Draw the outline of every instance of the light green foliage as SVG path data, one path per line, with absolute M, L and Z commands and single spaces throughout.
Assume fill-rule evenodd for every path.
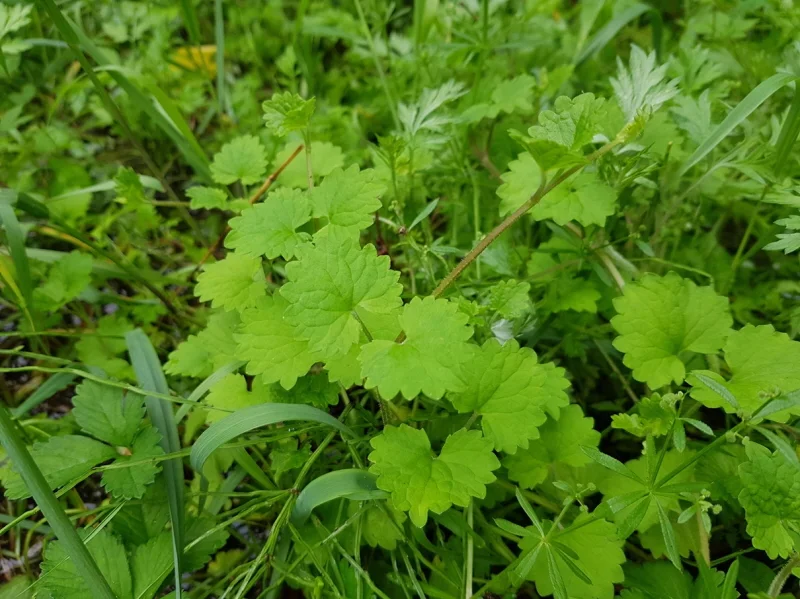
M 196 335 L 191 335 L 179 345 L 177 349 L 170 353 L 168 362 L 164 366 L 165 372 L 169 374 L 202 378 L 210 375 L 217 369 L 234 360 L 234 355 L 236 351 L 236 342 L 234 338 L 234 332 L 239 324 L 240 320 L 238 313 L 220 311 L 211 315 L 205 328 Z
M 339 385 L 330 382 L 325 374 L 310 374 L 298 379 L 297 383 L 289 390 L 278 387 L 273 390 L 273 401 L 281 403 L 298 403 L 311 405 L 323 410 L 327 410 L 329 406 L 339 404 Z
M 398 509 L 409 512 L 410 520 L 420 528 L 426 523 L 429 511 L 442 513 L 453 505 L 466 506 L 472 497 L 484 498 L 487 484 L 495 480 L 492 471 L 499 467 L 499 462 L 491 450 L 491 444 L 476 431 L 459 430 L 448 438 L 437 457 L 432 457 L 430 441 L 424 431 L 402 425 L 398 427 L 386 427 L 381 434 L 370 441 L 373 450 L 369 456 L 371 462 L 370 471 L 378 476 L 378 487 L 391 493 L 393 505 Z
M 503 317 L 509 319 L 518 318 L 527 313 L 530 308 L 530 301 L 529 296 L 530 284 L 526 282 L 521 282 L 511 279 L 506 281 L 502 281 L 491 288 L 489 294 L 487 302 L 489 307 Z
M 527 448 L 521 449 L 514 454 L 506 456 L 502 462 L 508 471 L 510 479 L 519 483 L 523 488 L 533 488 L 545 481 L 551 471 L 558 477 L 559 470 L 564 466 L 579 467 L 588 464 L 591 460 L 581 451 L 581 446 L 598 447 L 601 435 L 593 429 L 594 419 L 585 417 L 579 405 L 569 405 L 562 408 L 557 419 L 549 419 L 538 430 L 539 438 L 530 441 Z
M 240 215 L 230 220 L 231 231 L 225 239 L 225 247 L 236 250 L 238 254 L 252 256 L 265 256 L 270 259 L 281 256 L 288 260 L 294 256 L 299 245 L 310 240 L 310 234 L 297 230 L 311 219 L 310 203 L 306 195 L 298 191 L 285 188 L 281 188 L 270 193 L 263 202 L 245 210 Z
M 223 260 L 205 266 L 202 273 L 198 276 L 194 294 L 202 301 L 206 302 L 210 301 L 213 308 L 221 308 L 228 311 L 233 310 L 241 310 L 255 305 L 257 300 L 265 295 L 265 283 L 261 260 L 253 256 L 235 253 L 229 253 Z
M 47 441 L 34 443 L 29 451 L 51 488 L 55 489 L 86 476 L 94 466 L 116 457 L 114 449 L 96 440 L 76 435 L 53 436 Z M 30 496 L 29 490 L 16 470 L 6 469 L 2 471 L 4 492 L 5 496 L 10 499 L 22 499 Z
M 328 230 L 337 229 L 345 231 L 357 238 L 359 231 L 368 227 L 374 221 L 374 214 L 381 206 L 380 196 L 385 190 L 384 185 L 377 180 L 375 171 L 371 169 L 361 171 L 354 165 L 344 170 L 338 168 L 325 177 L 320 185 L 312 190 L 310 194 L 314 218 L 323 218 Z
M 265 150 L 257 138 L 252 135 L 242 135 L 225 144 L 215 156 L 211 168 L 212 175 L 216 183 L 228 185 L 240 180 L 245 185 L 257 183 L 263 178 L 266 170 Z
M 120 198 L 126 203 L 132 205 L 140 204 L 146 201 L 144 188 L 138 176 L 134 170 L 126 167 L 121 167 L 116 174 L 114 179 L 116 192 L 119 200 Z
M 674 394 L 664 394 L 654 393 L 653 395 L 641 399 L 632 413 L 612 415 L 612 428 L 624 430 L 638 437 L 646 437 L 647 435 L 662 436 L 668 433 L 676 416 L 675 405 L 678 397 Z
M 545 306 L 554 312 L 571 311 L 597 313 L 597 302 L 602 296 L 592 282 L 579 278 L 566 279 L 558 278 L 548 287 Z
M 616 192 L 601 180 L 596 173 L 584 172 L 573 176 L 545 196 L 531 211 L 531 215 L 538 220 L 550 219 L 563 226 L 572 220 L 586 226 L 594 224 L 602 226 L 607 218 L 615 213 Z
M 731 373 L 727 380 L 712 372 L 702 372 L 725 386 L 732 393 L 740 407 L 747 414 L 752 414 L 771 396 L 794 391 L 800 387 L 800 342 L 792 340 L 786 334 L 775 331 L 771 325 L 756 326 L 748 325 L 728 335 L 724 348 L 725 360 Z M 695 386 L 692 390 L 692 397 L 709 407 L 722 408 L 729 412 L 733 412 L 734 408 L 715 392 L 696 381 L 692 381 Z M 786 412 L 779 413 L 773 417 L 786 420 Z
M 315 108 L 316 101 L 314 97 L 306 101 L 298 95 L 287 91 L 287 92 L 273 94 L 272 99 L 262 102 L 263 117 L 265 125 L 277 135 L 283 137 L 293 131 L 302 130 L 307 127 Z
M 194 210 L 201 209 L 224 209 L 228 202 L 228 196 L 223 189 L 201 186 L 195 186 L 190 188 L 186 191 L 186 195 L 190 198 L 190 208 Z
M 344 155 L 340 147 L 326 141 L 312 141 L 310 145 L 311 149 L 311 160 L 313 167 L 313 174 L 316 182 L 328 175 L 336 169 L 344 166 Z M 276 181 L 283 186 L 298 189 L 308 189 L 308 176 L 305 161 L 301 155 L 288 164 Z M 286 161 L 300 144 L 296 142 L 289 142 L 276 156 L 271 166 L 275 169 Z
M 497 188 L 497 194 L 501 199 L 499 210 L 501 215 L 512 213 L 530 199 L 538 189 L 541 183 L 541 170 L 529 152 L 520 153 L 516 159 L 508 164 L 509 171 L 500 176 L 503 183 Z
M 552 542 L 558 542 L 578 557 L 573 561 L 589 579 L 589 583 L 578 577 L 559 552 L 551 550 L 536 529 L 532 526 L 526 529 L 530 534 L 521 540 L 520 545 L 521 550 L 530 550 L 539 545 L 543 545 L 527 578 L 535 582 L 537 591 L 542 596 L 554 594 L 553 581 L 548 562 L 547 553 L 552 552 L 554 562 L 569 598 L 580 599 L 611 599 L 614 595 L 614 584 L 622 581 L 624 576 L 621 566 L 625 561 L 625 555 L 622 550 L 623 542 L 617 537 L 614 525 L 602 519 L 591 521 L 592 516 L 583 513 L 574 522 L 575 531 L 568 529 L 552 534 Z M 549 532 L 552 522 L 544 522 L 545 532 Z
M 397 283 L 399 273 L 391 270 L 388 256 L 378 256 L 374 246 L 369 245 L 362 248 L 348 236 L 331 231 L 329 235 L 318 239 L 313 247 L 304 248 L 299 260 L 286 264 L 288 281 L 281 289 L 281 295 L 290 302 L 283 316 L 288 323 L 296 327 L 301 337 L 308 339 L 310 350 L 329 356 L 345 354 L 358 340 L 362 329 L 359 321 L 364 313 L 387 313 L 400 305 L 401 284 Z
M 389 399 L 394 397 L 399 393 L 408 400 L 422 393 L 433 399 L 439 399 L 448 391 L 462 390 L 465 386 L 459 372 L 472 356 L 474 347 L 466 343 L 474 331 L 467 325 L 468 315 L 458 311 L 457 304 L 445 300 L 429 297 L 424 299 L 416 298 L 404 306 L 399 321 L 406 338 L 401 343 L 391 340 L 377 339 L 363 346 L 360 357 L 366 388 L 377 388 L 382 397 Z
M 628 121 L 632 121 L 642 109 L 654 112 L 678 93 L 677 80 L 665 81 L 667 65 L 656 66 L 656 52 L 647 53 L 634 43 L 631 47 L 629 67 L 625 66 L 621 59 L 617 58 L 618 73 L 616 78 L 612 78 L 611 82 L 618 103 Z
M 800 215 L 792 215 L 792 216 L 775 221 L 775 225 L 784 226 L 787 232 L 777 234 L 777 240 L 770 243 L 765 246 L 764 250 L 778 251 L 782 250 L 786 254 L 796 252 L 800 247 Z
M 563 370 L 550 363 L 540 364 L 535 353 L 529 348 L 520 348 L 516 341 L 512 340 L 502 345 L 497 340 L 489 340 L 477 351 L 473 353 L 473 358 L 464 365 L 463 372 L 465 387 L 462 392 L 449 394 L 449 399 L 458 411 L 464 413 L 473 412 L 481 416 L 481 424 L 485 437 L 493 443 L 496 450 L 513 454 L 520 448 L 528 448 L 528 440 L 539 438 L 538 428 L 546 421 L 548 413 L 553 419 L 558 417 L 560 408 L 569 402 L 565 391 L 569 386 Z
M 125 352 L 127 348 L 123 335 L 134 328 L 131 323 L 119 315 L 111 315 L 100 318 L 97 323 L 95 334 L 83 334 L 75 345 L 78 358 L 85 365 L 100 368 L 109 376 L 120 379 L 129 379 L 133 378 L 132 368 L 127 361 L 119 356 Z
M 130 393 L 126 395 L 121 389 L 88 380 L 78 386 L 73 401 L 73 414 L 77 423 L 84 432 L 115 446 L 126 447 L 130 446 L 144 416 L 143 397 Z
M 288 323 L 284 317 L 288 303 L 281 295 L 260 298 L 253 308 L 244 310 L 242 314 L 242 323 L 234 337 L 236 345 L 235 354 L 237 358 L 248 362 L 246 369 L 248 374 L 261 376 L 265 383 L 279 382 L 286 389 L 293 387 L 298 377 L 305 375 L 312 365 L 321 359 L 320 354 L 310 350 L 308 341 L 301 336 L 298 328 Z
M 247 381 L 244 376 L 237 374 L 228 374 L 213 385 L 210 389 L 204 401 L 205 404 L 215 409 L 209 409 L 205 420 L 210 423 L 216 422 L 237 410 L 269 401 L 273 398 L 268 387 L 258 381 L 253 381 L 252 390 L 248 389 Z
M 766 552 L 771 560 L 780 556 L 785 558 L 798 549 L 798 530 L 800 530 L 800 468 L 796 461 L 791 461 L 779 452 L 770 453 L 767 449 L 751 441 L 746 447 L 748 460 L 739 467 L 742 490 L 737 498 L 746 511 L 747 531 L 752 538 L 753 546 Z
M 533 89 L 536 84 L 536 80 L 528 74 L 522 74 L 513 78 L 502 81 L 492 89 L 490 102 L 476 104 L 472 106 L 464 113 L 463 118 L 469 121 L 479 121 L 485 118 L 495 118 L 501 113 L 511 114 L 516 112 L 527 113 L 533 110 L 532 100 L 533 96 Z
M 674 273 L 670 273 L 663 277 L 647 274 L 635 283 L 627 286 L 622 296 L 614 300 L 614 306 L 618 314 L 610 321 L 619 335 L 614 341 L 614 346 L 625 354 L 624 364 L 632 369 L 635 379 L 646 383 L 652 388 L 658 388 L 672 382 L 681 383 L 685 377 L 684 352 L 707 354 L 714 353 L 721 348 L 732 324 L 726 299 L 715 294 L 711 287 L 697 287 L 693 282 Z
M 292 439 L 280 444 L 270 452 L 270 458 L 271 468 L 276 479 L 280 479 L 281 475 L 287 472 L 301 467 L 307 462 L 311 455 L 310 449 L 307 444 L 299 448 L 296 439 Z
M 54 311 L 77 297 L 90 283 L 90 275 L 92 268 L 92 256 L 77 251 L 73 251 L 63 256 L 49 268 L 44 284 L 36 287 L 34 291 L 34 304 L 38 310 Z

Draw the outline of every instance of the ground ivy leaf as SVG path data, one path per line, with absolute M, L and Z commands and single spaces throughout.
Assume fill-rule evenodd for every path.
M 796 550 L 795 541 L 800 523 L 800 469 L 779 452 L 771 453 L 762 446 L 750 441 L 746 447 L 748 461 L 739 466 L 739 473 L 743 488 L 738 497 L 740 503 L 745 510 L 747 523 L 747 531 L 751 536 L 754 547 L 766 551 L 771 560 L 780 557 L 787 558 Z
M 155 595 L 163 581 L 173 568 L 172 538 L 170 532 L 165 532 L 138 546 L 131 553 L 131 567 L 134 595 L 135 599 L 152 599 Z
M 378 181 L 374 169 L 360 170 L 355 164 L 345 170 L 336 169 L 323 179 L 322 183 L 311 191 L 311 200 L 314 218 L 325 218 L 328 227 L 344 229 L 357 238 L 359 231 L 370 226 L 374 220 L 374 214 L 382 205 L 379 198 L 385 191 L 384 183 Z
M 310 350 L 308 341 L 301 336 L 298 329 L 287 322 L 283 315 L 289 303 L 279 295 L 261 298 L 254 307 L 243 311 L 241 325 L 234 336 L 236 344 L 236 358 L 247 361 L 246 370 L 248 374 L 261 376 L 266 383 L 280 382 L 281 386 L 288 389 L 294 386 L 298 378 L 306 374 L 313 364 L 321 360 L 321 355 Z
M 402 285 L 398 283 L 399 273 L 390 269 L 389 256 L 378 256 L 374 246 L 370 245 L 360 248 L 357 241 L 347 237 L 344 233 L 331 231 L 329 235 L 318 239 L 313 247 L 304 248 L 299 260 L 286 264 L 287 281 L 279 293 L 290 302 L 284 314 L 286 321 L 296 327 L 300 335 L 308 339 L 310 349 L 330 357 L 345 354 L 358 340 L 362 330 L 359 320 L 364 312 L 388 313 L 401 304 Z
M 671 382 L 680 383 L 685 379 L 685 368 L 682 354 L 686 351 L 705 354 L 715 353 L 721 348 L 732 324 L 727 299 L 717 295 L 711 287 L 698 287 L 691 281 L 671 272 L 664 277 L 647 273 L 638 282 L 627 285 L 622 296 L 614 299 L 614 306 L 618 314 L 610 320 L 618 335 L 613 343 L 614 347 L 625 354 L 623 363 L 633 370 L 633 377 L 655 389 Z
M 564 465 L 574 467 L 584 466 L 591 461 L 581 449 L 581 446 L 598 447 L 601 434 L 593 429 L 594 419 L 585 417 L 580 406 L 573 404 L 562 408 L 559 419 L 549 419 L 538 430 L 539 438 L 530 441 L 528 447 L 504 458 L 502 462 L 507 469 L 511 480 L 519 482 L 522 487 L 531 489 L 545 481 L 549 473 Z
M 191 335 L 169 354 L 169 359 L 164 368 L 167 374 L 203 378 L 208 376 L 218 369 L 235 359 L 236 343 L 234 339 L 234 332 L 240 323 L 240 318 L 238 312 L 225 312 L 221 311 L 211 315 L 208 321 L 206 328 L 196 335 Z
M 58 488 L 89 473 L 94 466 L 111 459 L 117 455 L 112 447 L 90 438 L 76 435 L 53 436 L 46 441 L 34 443 L 30 450 L 31 454 L 52 490 Z M 5 469 L 3 478 L 4 494 L 9 499 L 22 499 L 30 496 L 27 486 L 12 465 L 12 469 Z
M 492 472 L 501 465 L 491 450 L 492 444 L 477 431 L 459 430 L 448 437 L 438 457 L 432 457 L 430 442 L 426 433 L 403 424 L 399 427 L 386 427 L 381 434 L 370 441 L 373 451 L 368 455 L 371 462 L 370 471 L 378 476 L 377 486 L 390 493 L 396 509 L 409 512 L 410 520 L 420 528 L 426 523 L 429 511 L 441 514 L 453 505 L 466 507 L 472 497 L 484 498 L 486 491 L 485 486 L 496 479 Z
M 603 519 L 594 520 L 580 526 L 584 521 L 591 520 L 593 516 L 581 513 L 576 519 L 573 526 L 554 534 L 551 539 L 569 548 L 578 556 L 577 562 L 592 584 L 588 584 L 575 574 L 558 552 L 553 552 L 556 566 L 563 580 L 569 599 L 612 599 L 614 595 L 614 584 L 623 581 L 624 575 L 621 566 L 626 560 L 622 549 L 624 542 L 617 537 L 615 525 Z M 542 596 L 551 595 L 554 591 L 549 572 L 546 552 L 541 550 L 527 578 L 535 582 L 538 594 Z M 525 551 L 530 550 L 543 543 L 543 538 L 534 526 L 526 527 L 531 534 L 520 541 L 520 548 Z M 543 524 L 546 535 L 552 526 L 552 522 L 548 521 Z
M 252 391 L 248 389 L 247 381 L 243 375 L 237 374 L 228 374 L 215 383 L 209 390 L 204 403 L 219 410 L 210 409 L 207 413 L 206 422 L 212 423 L 220 420 L 236 410 L 271 401 L 273 397 L 268 387 L 259 381 L 254 381 Z
M 575 221 L 585 226 L 595 224 L 599 226 L 603 226 L 607 217 L 615 213 L 617 195 L 613 188 L 604 183 L 595 172 L 583 172 L 572 176 L 544 196 L 531 210 L 531 215 L 537 220 L 551 219 L 559 225 L 564 225 L 571 221 Z
M 319 374 L 309 374 L 298 379 L 297 384 L 288 390 L 278 387 L 272 391 L 273 397 L 272 401 L 280 403 L 301 404 L 308 404 L 325 411 L 331 406 L 339 403 L 339 385 L 330 382 L 326 373 Z
M 204 302 L 211 301 L 212 308 L 221 308 L 227 311 L 244 309 L 253 306 L 257 300 L 265 295 L 265 281 L 261 259 L 257 257 L 235 253 L 229 253 L 223 260 L 210 264 L 205 265 L 203 271 L 198 277 L 194 292 L 199 299 Z
M 502 345 L 496 339 L 491 339 L 482 346 L 464 366 L 463 375 L 466 385 L 463 391 L 449 394 L 449 399 L 460 413 L 474 412 L 481 415 L 481 424 L 486 438 L 492 442 L 496 450 L 514 454 L 519 447 L 528 448 L 528 439 L 536 439 L 539 435 L 538 429 L 546 421 L 548 412 L 553 418 L 558 418 L 560 408 L 567 405 L 569 400 L 564 390 L 570 387 L 563 370 L 551 363 L 539 364 L 535 352 L 529 348 L 520 348 L 516 340 L 511 340 Z
M 786 393 L 800 388 L 800 342 L 792 340 L 786 334 L 775 331 L 771 325 L 754 326 L 746 325 L 742 329 L 732 332 L 726 340 L 724 348 L 725 359 L 732 376 L 726 381 L 714 373 L 704 372 L 724 385 L 735 397 L 740 407 L 746 414 L 751 415 L 765 402 L 766 396 L 781 392 Z M 733 408 L 718 395 L 703 385 L 694 381 L 694 386 L 691 392 L 692 397 L 709 407 L 722 408 L 729 412 L 734 412 Z M 771 419 L 783 420 L 787 418 L 787 412 L 777 412 Z
M 83 599 L 94 596 L 93 591 L 78 573 L 72 560 L 60 541 L 53 541 L 47 548 L 42 566 L 42 574 L 39 583 L 43 599 Z M 86 544 L 88 550 L 117 599 L 133 599 L 131 574 L 125 550 L 121 542 L 113 534 L 106 530 L 100 530 Z M 79 531 L 82 538 L 86 538 L 91 531 L 84 529 Z
M 504 318 L 511 319 L 519 318 L 528 312 L 531 304 L 529 296 L 530 284 L 526 282 L 519 282 L 514 279 L 498 282 L 489 289 L 488 306 Z
M 265 256 L 271 260 L 280 255 L 287 259 L 294 257 L 297 247 L 312 237 L 307 233 L 297 230 L 311 219 L 311 206 L 305 193 L 287 188 L 280 188 L 268 195 L 264 202 L 244 210 L 239 216 L 232 218 L 229 222 L 231 229 L 225 240 L 225 247 L 236 250 L 237 254 L 249 256 Z
M 362 518 L 362 529 L 365 542 L 372 547 L 381 547 L 390 551 L 396 549 L 397 545 L 403 538 L 403 524 L 406 519 L 405 513 L 396 509 L 391 503 L 387 501 L 386 510 L 383 509 L 373 501 L 372 505 L 368 505 L 364 511 Z M 355 509 L 357 502 L 351 502 L 351 510 Z M 389 516 L 385 511 L 388 510 Z
M 265 156 L 265 150 L 258 138 L 252 135 L 244 135 L 235 138 L 231 141 L 223 145 L 221 151 L 215 154 L 211 167 L 212 177 L 217 184 L 228 185 L 240 180 L 246 186 L 260 181 L 265 174 L 267 162 Z
M 558 278 L 548 285 L 544 304 L 546 308 L 553 312 L 561 312 L 571 310 L 579 312 L 597 313 L 597 301 L 601 299 L 601 295 L 592 282 L 578 277 L 573 278 Z
M 531 198 L 538 189 L 541 183 L 541 170 L 530 154 L 525 152 L 518 155 L 517 159 L 508 163 L 509 171 L 501 175 L 502 184 L 498 188 L 496 193 L 502 199 L 499 207 L 500 215 L 503 216 L 516 210 Z
M 273 94 L 272 99 L 262 102 L 263 117 L 266 127 L 281 138 L 293 131 L 304 130 L 308 125 L 315 108 L 316 98 L 306 100 L 297 94 L 288 91 Z
M 76 421 L 83 431 L 114 446 L 129 447 L 144 416 L 143 398 L 135 394 L 126 394 L 120 389 L 92 381 L 86 380 L 77 387 L 73 402 L 74 407 L 73 412 Z
M 152 483 L 160 469 L 160 465 L 154 461 L 149 462 L 145 460 L 163 455 L 163 450 L 159 444 L 161 436 L 155 428 L 149 427 L 141 431 L 134 440 L 130 448 L 130 455 L 120 455 L 113 464 L 125 467 L 106 469 L 103 474 L 102 483 L 106 490 L 113 496 L 120 499 L 138 499 L 143 496 L 148 485 Z
M 37 309 L 50 312 L 56 311 L 70 301 L 76 298 L 90 283 L 93 260 L 91 256 L 77 251 L 72 251 L 62 257 L 49 268 L 44 282 L 34 289 L 34 303 Z
M 186 191 L 186 195 L 190 198 L 190 208 L 194 210 L 199 209 L 221 209 L 225 208 L 228 202 L 228 195 L 223 189 L 201 186 L 195 186 L 190 188 Z
M 84 365 L 100 368 L 109 376 L 120 379 L 134 379 L 134 374 L 131 365 L 119 356 L 127 351 L 127 346 L 124 339 L 124 334 L 133 329 L 132 324 L 120 314 L 101 317 L 97 322 L 96 334 L 82 334 L 75 347 L 79 359 Z
M 366 380 L 365 387 L 378 389 L 382 397 L 389 399 L 400 393 L 408 400 L 422 393 L 434 399 L 440 399 L 445 392 L 464 389 L 464 383 L 460 375 L 461 367 L 470 359 L 475 348 L 467 342 L 474 332 L 467 324 L 469 316 L 459 311 L 456 303 L 441 299 L 415 297 L 411 302 L 405 305 L 399 319 L 406 338 L 400 343 L 390 340 L 377 339 L 363 346 L 360 358 L 362 365 L 362 375 Z
M 344 165 L 344 154 L 341 148 L 329 142 L 321 141 L 312 141 L 311 146 L 311 162 L 313 166 L 313 174 L 315 182 L 328 175 L 336 169 Z M 308 186 L 308 177 L 305 161 L 302 155 L 290 162 L 279 176 L 277 182 L 283 186 L 305 190 Z M 286 161 L 298 146 L 298 142 L 290 142 L 277 154 L 272 164 L 275 169 Z

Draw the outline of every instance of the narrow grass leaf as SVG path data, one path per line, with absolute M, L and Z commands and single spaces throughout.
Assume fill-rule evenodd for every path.
M 180 0 L 180 5 L 185 25 L 191 41 L 194 45 L 200 45 L 200 31 L 199 22 L 195 6 L 193 0 Z
M 205 462 L 215 450 L 238 436 L 264 426 L 287 421 L 311 421 L 330 426 L 342 432 L 352 436 L 353 432 L 349 428 L 327 413 L 308 405 L 273 403 L 268 403 L 242 409 L 216 422 L 203 432 L 193 445 L 190 456 L 190 463 L 197 472 L 202 472 Z
M 795 89 L 793 100 L 786 118 L 782 126 L 776 146 L 776 156 L 774 170 L 776 178 L 780 179 L 798 135 L 800 132 L 800 90 Z
M 243 361 L 233 361 L 221 367 L 201 382 L 187 398 L 187 402 L 180 407 L 176 413 L 175 417 L 176 423 L 180 423 L 196 405 L 208 391 L 212 386 L 229 374 L 234 372 L 247 363 Z
M 64 545 L 75 566 L 78 573 L 100 599 L 117 599 L 71 522 L 25 445 L 5 406 L 0 405 L 0 440 L 11 461 L 19 472 L 44 516 L 58 538 Z
M 166 483 L 170 517 L 172 525 L 173 553 L 177 597 L 180 598 L 181 566 L 184 544 L 184 505 L 183 498 L 184 484 L 183 469 L 180 457 L 163 461 L 164 478 Z M 152 391 L 165 395 L 170 394 L 159 359 L 150 341 L 140 328 L 126 334 L 126 343 L 139 386 L 148 391 Z M 152 396 L 146 396 L 145 402 L 152 424 L 161 434 L 161 445 L 166 454 L 179 452 L 181 448 L 175 419 L 171 403 Z
M 21 295 L 20 300 L 22 309 L 30 318 L 33 325 L 31 311 L 33 307 L 33 289 L 29 265 L 25 248 L 25 235 L 22 229 L 14 211 L 14 205 L 17 201 L 17 192 L 10 189 L 0 189 L 0 220 L 5 230 L 10 253 L 15 269 L 16 279 Z
M 602 49 L 627 25 L 646 13 L 650 13 L 653 41 L 653 47 L 659 57 L 663 25 L 660 13 L 652 6 L 642 3 L 636 3 L 623 10 L 597 31 L 576 58 L 575 64 L 579 65 Z
M 782 87 L 795 80 L 797 76 L 787 73 L 778 73 L 765 80 L 749 93 L 707 137 L 696 150 L 684 163 L 677 176 L 683 175 L 707 155 L 766 100 Z
M 304 488 L 297 498 L 292 515 L 292 521 L 297 525 L 302 524 L 316 507 L 339 498 L 345 498 L 353 500 L 366 500 L 384 498 L 388 497 L 388 493 L 377 488 L 376 481 L 376 476 L 364 470 L 356 469 L 346 469 L 329 472 L 315 479 Z
M 11 410 L 12 415 L 15 419 L 19 419 L 31 410 L 42 403 L 47 400 L 55 394 L 69 386 L 76 379 L 74 374 L 63 372 L 56 374 L 48 379 L 37 388 L 25 401 L 15 408 Z
M 225 40 L 225 27 L 223 7 L 223 0 L 215 0 L 214 9 L 215 38 L 216 50 L 216 71 L 217 91 L 218 109 L 220 116 L 225 112 L 226 98 L 226 87 L 224 66 Z

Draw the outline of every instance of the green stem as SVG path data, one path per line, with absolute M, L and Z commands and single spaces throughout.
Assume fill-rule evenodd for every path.
M 312 166 L 311 157 L 311 153 L 310 136 L 308 127 L 307 126 L 303 134 L 304 140 L 305 155 L 308 186 L 309 190 L 313 189 L 314 185 L 313 173 Z
M 779 571 L 771 583 L 768 590 L 768 596 L 772 598 L 777 598 L 781 593 L 783 588 L 790 576 L 793 569 L 800 566 L 800 554 L 797 554 L 788 560 Z

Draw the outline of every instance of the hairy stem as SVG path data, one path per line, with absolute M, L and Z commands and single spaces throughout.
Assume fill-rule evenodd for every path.
M 771 583 L 768 590 L 768 596 L 772 598 L 777 598 L 782 592 L 783 588 L 790 576 L 793 569 L 800 567 L 800 554 L 796 554 L 786 562 L 782 568 L 779 571 Z

